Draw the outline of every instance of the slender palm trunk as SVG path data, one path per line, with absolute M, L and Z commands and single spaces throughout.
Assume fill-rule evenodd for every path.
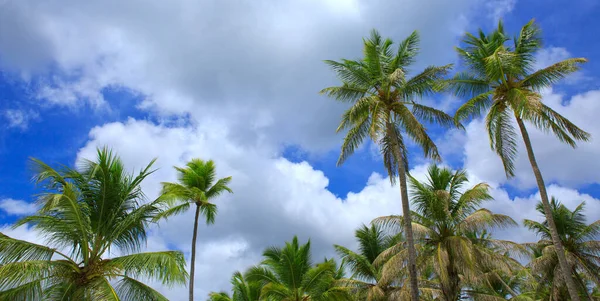
M 449 265 L 447 267 L 448 283 L 446 284 L 442 283 L 442 290 L 444 295 L 445 301 L 452 301 L 459 300 L 461 289 L 459 277 L 458 273 L 454 265 L 454 260 L 451 252 L 448 252 L 448 261 Z
M 388 122 L 387 126 L 388 133 L 392 138 L 394 142 L 394 154 L 398 162 L 398 169 L 401 198 L 403 214 L 404 227 L 408 248 L 408 257 L 410 289 L 412 301 L 419 301 L 419 294 L 417 273 L 416 264 L 416 254 L 413 235 L 411 214 L 410 210 L 408 194 L 406 172 L 404 158 L 400 149 L 400 143 L 397 136 L 394 134 L 393 125 Z
M 544 181 L 536 160 L 534 154 L 529 136 L 524 123 L 522 119 L 516 116 L 517 121 L 525 144 L 531 166 L 537 182 L 546 218 L 552 239 L 558 258 L 562 276 L 566 284 L 572 301 L 578 301 L 580 300 L 576 286 L 571 275 L 571 266 L 566 259 L 564 248 L 561 241 L 553 218 L 549 200 Z
M 192 242 L 191 253 L 191 265 L 190 270 L 189 293 L 189 301 L 193 301 L 194 299 L 193 294 L 194 296 L 194 281 L 195 267 L 196 245 L 198 225 L 199 216 L 200 212 L 200 206 L 196 204 L 195 218 L 194 223 Z

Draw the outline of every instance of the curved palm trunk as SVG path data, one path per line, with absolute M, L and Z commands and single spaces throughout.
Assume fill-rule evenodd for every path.
M 403 214 L 404 227 L 408 248 L 408 263 L 411 297 L 413 301 L 419 301 L 419 294 L 417 273 L 416 264 L 416 255 L 412 227 L 412 222 L 409 202 L 405 164 L 400 147 L 400 143 L 397 136 L 395 135 L 391 124 L 387 123 L 388 133 L 392 138 L 394 142 L 394 155 L 396 156 L 398 163 L 398 169 L 401 198 Z
M 191 252 L 191 265 L 190 270 L 189 293 L 189 301 L 193 301 L 194 299 L 193 294 L 194 296 L 194 281 L 195 267 L 196 245 L 197 233 L 199 216 L 200 212 L 200 206 L 196 204 L 195 218 L 193 232 Z
M 516 116 L 517 122 L 523 138 L 527 151 L 530 163 L 537 182 L 546 218 L 552 239 L 558 258 L 562 276 L 566 284 L 572 301 L 579 301 L 580 299 L 574 281 L 570 274 L 571 270 L 572 270 L 570 265 L 566 259 L 564 248 L 560 239 L 553 217 L 544 181 L 536 160 L 534 154 L 529 136 L 524 123 L 522 119 Z

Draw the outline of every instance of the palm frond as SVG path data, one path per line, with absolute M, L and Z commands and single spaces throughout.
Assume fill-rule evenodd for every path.
M 514 163 L 517 153 L 515 137 L 516 133 L 511 122 L 511 116 L 509 110 L 500 102 L 496 102 L 491 108 L 486 118 L 486 125 L 490 141 L 491 148 L 498 154 L 502 161 L 507 177 L 512 177 L 514 174 Z
M 188 277 L 185 267 L 185 260 L 183 254 L 179 251 L 165 251 L 161 252 L 154 252 L 140 253 L 122 256 L 109 259 L 106 265 L 118 269 L 128 276 L 136 278 L 141 277 L 158 280 L 167 285 L 184 284 Z
M 115 286 L 115 290 L 120 299 L 117 300 L 130 301 L 146 300 L 153 301 L 168 301 L 168 299 L 158 292 L 149 286 L 135 279 L 126 276 L 122 276 L 122 278 L 117 282 Z

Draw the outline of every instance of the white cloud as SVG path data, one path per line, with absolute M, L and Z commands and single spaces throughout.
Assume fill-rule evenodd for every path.
M 491 192 L 495 200 L 487 203 L 483 206 L 493 211 L 511 216 L 515 221 L 521 225 L 520 227 L 500 231 L 495 235 L 499 238 L 520 242 L 533 242 L 540 238 L 522 226 L 523 220 L 527 219 L 539 221 L 543 221 L 544 217 L 541 213 L 537 212 L 535 208 L 540 200 L 539 192 L 526 197 L 517 197 L 511 200 L 503 189 L 495 189 Z M 586 201 L 585 213 L 588 224 L 600 219 L 600 200 L 589 195 L 580 193 L 573 189 L 555 185 L 551 185 L 547 188 L 549 197 L 555 197 L 563 204 L 572 210 L 582 202 Z
M 97 108 L 105 102 L 100 90 L 114 86 L 126 87 L 147 97 L 139 107 L 161 114 L 191 114 L 199 120 L 210 116 L 226 121 L 236 134 L 230 137 L 251 145 L 259 138 L 274 143 L 298 144 L 309 150 L 327 150 L 340 140 L 334 139 L 334 130 L 343 106 L 318 95 L 319 90 L 336 82 L 322 60 L 359 57 L 361 53 L 361 40 L 371 28 L 378 28 L 384 35 L 400 40 L 416 29 L 420 31 L 422 39 L 420 65 L 452 63 L 455 59 L 452 48 L 469 23 L 469 18 L 479 15 L 481 9 L 494 10 L 510 1 L 499 1 L 498 6 L 488 7 L 480 0 L 392 1 L 331 0 L 325 1 L 222 1 L 202 2 L 185 0 L 173 1 L 42 1 L 25 0 L 5 2 L 0 13 L 0 50 L 3 54 L 0 67 L 26 76 L 41 75 L 42 80 L 36 96 L 51 104 L 74 106 L 84 103 Z
M 4 119 L 6 119 L 8 128 L 18 128 L 22 130 L 26 130 L 29 126 L 30 122 L 38 119 L 40 115 L 36 112 L 31 110 L 26 110 L 8 109 L 3 112 Z
M 553 134 L 540 131 L 529 125 L 528 129 L 537 161 L 547 184 L 554 183 L 577 187 L 592 183 L 600 183 L 600 177 L 596 171 L 600 166 L 596 157 L 600 150 L 600 120 L 593 114 L 600 109 L 600 91 L 595 90 L 576 95 L 568 99 L 549 90 L 544 95 L 544 102 L 549 106 L 570 120 L 583 129 L 591 133 L 592 139 L 588 142 L 579 142 L 576 149 L 561 143 Z M 490 150 L 489 141 L 484 123 L 478 119 L 467 125 L 465 148 L 465 166 L 486 181 L 494 183 L 505 183 L 506 179 L 501 162 L 498 156 Z M 532 188 L 536 185 L 521 137 L 517 137 L 519 155 L 516 161 L 516 172 L 514 180 L 509 181 L 511 185 L 520 188 Z
M 21 200 L 17 200 L 9 198 L 0 199 L 0 210 L 9 215 L 26 215 L 35 213 L 37 209 L 37 205 Z

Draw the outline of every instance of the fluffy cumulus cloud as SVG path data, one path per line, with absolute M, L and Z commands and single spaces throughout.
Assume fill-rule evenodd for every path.
M 600 91 L 593 90 L 570 97 L 549 90 L 544 93 L 544 102 L 588 132 L 593 136 L 589 142 L 580 142 L 575 149 L 560 142 L 554 135 L 536 129 L 530 123 L 528 129 L 537 160 L 547 183 L 555 183 L 575 187 L 580 187 L 587 184 L 600 183 L 600 177 L 596 171 L 599 166 L 596 156 L 600 151 L 600 122 L 593 113 L 600 109 Z M 475 120 L 467 126 L 464 154 L 466 168 L 473 171 L 487 181 L 499 184 L 507 182 L 500 159 L 490 149 L 484 122 L 480 120 Z M 531 170 L 529 161 L 522 140 L 518 136 L 518 156 L 516 160 L 516 171 L 515 178 L 508 183 L 518 188 L 528 189 L 536 187 L 535 179 Z
M 3 1 L 0 14 L 0 67 L 20 75 L 25 79 L 37 77 L 36 96 L 49 104 L 77 106 L 83 103 L 96 107 L 106 105 L 102 89 L 121 85 L 146 97 L 139 107 L 162 114 L 192 113 L 197 118 L 213 115 L 229 121 L 237 134 L 231 137 L 252 144 L 259 136 L 277 142 L 297 144 L 312 150 L 323 150 L 334 144 L 333 129 L 343 107 L 316 94 L 322 88 L 336 82 L 321 60 L 360 56 L 361 37 L 366 36 L 371 28 L 378 28 L 387 36 L 400 40 L 415 29 L 421 32 L 423 52 L 419 61 L 421 65 L 452 63 L 455 58 L 451 49 L 468 24 L 469 19 L 481 11 L 493 9 L 480 0 L 434 1 L 424 2 L 415 0 L 397 1 L 333 0 L 319 1 L 187 1 L 43 1 Z M 497 4 L 511 3 L 515 1 L 501 0 Z

